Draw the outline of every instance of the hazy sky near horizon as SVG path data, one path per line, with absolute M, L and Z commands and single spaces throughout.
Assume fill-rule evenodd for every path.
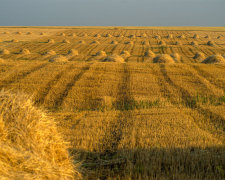
M 225 26 L 225 0 L 0 0 L 0 26 Z

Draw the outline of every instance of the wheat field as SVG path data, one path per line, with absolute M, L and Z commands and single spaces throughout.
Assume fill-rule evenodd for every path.
M 225 179 L 225 36 L 225 28 L 200 27 L 89 27 L 0 27 L 0 89 L 14 93 L 21 92 L 31 96 L 35 107 L 40 108 L 45 111 L 48 116 L 54 119 L 58 131 L 69 145 L 69 155 L 73 162 L 79 162 L 79 172 L 83 179 L 215 179 Z

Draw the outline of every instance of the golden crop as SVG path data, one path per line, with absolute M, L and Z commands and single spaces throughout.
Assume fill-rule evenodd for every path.
M 0 53 L 0 89 L 8 90 L 12 92 L 21 91 L 31 96 L 36 107 L 43 109 L 49 116 L 54 118 L 58 129 L 65 141 L 70 143 L 69 153 L 74 160 L 80 162 L 80 171 L 84 179 L 224 179 L 225 173 L 225 61 L 223 57 L 225 53 L 225 28 L 157 28 L 116 27 L 118 28 L 78 27 L 32 28 L 6 28 L 0 27 L 0 49 L 10 53 Z M 201 63 L 204 59 L 195 57 L 196 52 L 204 58 L 214 55 L 220 54 L 219 59 L 214 60 L 207 64 Z M 124 61 L 108 62 L 109 57 L 120 57 Z M 31 53 L 21 53 L 21 49 L 27 49 Z M 48 60 L 58 58 L 57 62 Z M 11 42 L 15 38 L 19 42 Z M 65 57 L 62 61 L 57 57 Z M 196 42 L 193 47 L 190 42 Z M 213 44 L 209 44 L 209 37 Z M 157 62 L 157 58 L 164 58 Z

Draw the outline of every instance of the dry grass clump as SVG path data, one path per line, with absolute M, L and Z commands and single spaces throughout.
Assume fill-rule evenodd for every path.
M 60 36 L 66 36 L 65 33 L 60 33 Z
M 1 38 L 0 41 L 1 42 L 3 42 Z
M 39 109 L 33 106 L 31 99 L 27 96 L 21 93 L 14 94 L 2 91 L 0 93 L 0 165 L 0 169 L 1 179 L 69 179 L 80 178 L 80 174 L 73 168 L 75 168 L 68 154 L 68 146 L 59 133 L 58 133 L 54 119 L 47 117 L 45 113 Z
M 67 54 L 71 56 L 78 56 L 79 54 L 78 50 L 74 49 L 70 49 L 72 50 L 69 50 Z
M 15 34 L 19 35 L 23 34 L 21 32 L 16 32 Z
M 85 44 L 85 42 L 86 41 L 83 40 L 79 41 L 79 44 Z
M 194 34 L 193 38 L 195 39 L 199 39 L 199 35 L 198 34 Z
M 179 41 L 177 41 L 176 40 L 175 45 L 181 45 L 183 44 Z
M 1 58 L 0 59 L 0 64 L 4 64 L 5 62 L 5 60 Z
M 186 37 L 183 33 L 182 35 L 178 36 L 178 38 L 183 39 L 187 38 Z
M 205 36 L 206 39 L 210 39 L 210 36 L 208 35 Z
M 106 37 L 112 37 L 112 35 L 110 34 L 106 34 L 105 38 Z
M 134 35 L 130 35 L 129 38 L 136 38 L 136 36 Z
M 159 45 L 164 46 L 166 46 L 166 42 L 165 41 L 161 41 L 160 40 Z
M 70 34 L 71 37 L 75 37 L 78 36 L 74 33 Z
M 30 54 L 30 51 L 29 50 L 24 48 L 25 49 L 21 49 L 19 53 L 22 54 L 26 55 Z
M 68 61 L 67 57 L 61 55 L 57 55 L 53 57 L 48 61 L 51 62 L 67 62 Z
M 32 34 L 32 32 L 28 32 L 25 34 L 30 35 Z
M 146 51 L 144 54 L 144 56 L 147 57 L 155 58 L 156 54 L 155 56 L 155 53 L 150 50 Z
M 168 34 L 167 37 L 168 39 L 172 39 L 173 37 L 173 35 L 172 34 Z
M 162 38 L 158 35 L 155 35 L 154 38 L 156 39 L 160 39 Z
M 96 56 L 101 56 L 99 57 L 107 56 L 106 52 L 104 51 L 98 51 L 96 54 Z
M 45 33 L 41 32 L 40 35 L 45 35 Z
M 46 42 L 49 43 L 54 43 L 56 42 L 52 39 L 50 39 Z
M 2 49 L 1 51 L 0 49 L 0 54 L 5 55 L 11 54 L 10 53 L 10 51 L 6 49 Z
M 221 36 L 218 36 L 217 39 L 221 39 Z
M 93 40 L 91 44 L 100 44 L 100 42 L 96 40 L 94 40 L 94 42 Z
M 201 61 L 205 59 L 205 54 L 201 52 L 197 52 L 193 58 L 194 59 L 200 60 Z
M 14 43 L 20 42 L 16 39 L 14 39 L 12 40 L 10 41 Z
M 102 36 L 99 34 L 95 34 L 94 37 L 99 38 Z
M 147 36 L 146 32 L 145 34 L 144 32 L 141 36 L 141 37 L 146 38 Z
M 174 53 L 170 55 L 174 60 L 176 62 L 180 62 L 181 58 L 182 57 L 178 54 L 180 53 Z
M 209 41 L 208 40 L 207 45 L 211 46 L 215 46 L 216 45 L 214 41 Z
M 125 62 L 124 58 L 118 55 L 114 54 L 110 56 L 108 56 L 102 61 L 105 62 L 115 62 L 124 63 Z
M 45 54 L 48 55 L 56 55 L 56 52 L 52 50 L 47 51 Z
M 121 34 L 118 34 L 117 37 L 125 37 Z
M 70 41 L 65 39 L 61 42 L 64 43 L 69 44 L 70 42 Z
M 216 63 L 220 64 L 220 63 L 224 64 L 225 62 L 225 60 L 223 56 L 218 54 L 214 55 L 207 57 L 204 61 L 203 59 L 202 63 L 209 64 L 218 64 Z
M 3 34 L 9 34 L 9 32 L 3 32 Z
M 172 57 L 170 55 L 166 54 L 162 54 L 157 56 L 153 59 L 153 63 L 174 63 L 174 61 Z
M 140 43 L 143 45 L 149 45 L 149 42 L 148 41 L 144 41 Z
M 114 40 L 109 44 L 114 44 L 114 45 L 118 44 L 118 42 Z
M 193 40 L 190 44 L 193 46 L 198 46 L 199 45 L 198 42 L 194 41 Z
M 121 52 L 120 55 L 125 58 L 129 57 L 130 55 L 130 53 L 129 52 L 124 50 L 124 51 Z
M 85 37 L 89 36 L 85 33 L 81 36 Z
M 132 41 L 129 41 L 125 42 L 125 44 L 133 45 L 135 43 Z

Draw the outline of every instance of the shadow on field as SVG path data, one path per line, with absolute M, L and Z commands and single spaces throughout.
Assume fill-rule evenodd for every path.
M 108 151 L 100 153 L 98 152 L 85 152 L 81 150 L 71 150 L 71 154 L 79 154 L 78 159 L 82 161 L 82 167 L 84 179 L 107 179 L 111 178 L 118 179 L 184 179 L 224 179 L 225 175 L 225 147 L 213 147 L 202 149 L 194 147 L 184 149 L 180 148 L 175 148 L 167 149 L 163 148 L 141 149 L 135 149 L 131 150 L 127 149 L 118 150 L 117 152 L 112 152 Z

